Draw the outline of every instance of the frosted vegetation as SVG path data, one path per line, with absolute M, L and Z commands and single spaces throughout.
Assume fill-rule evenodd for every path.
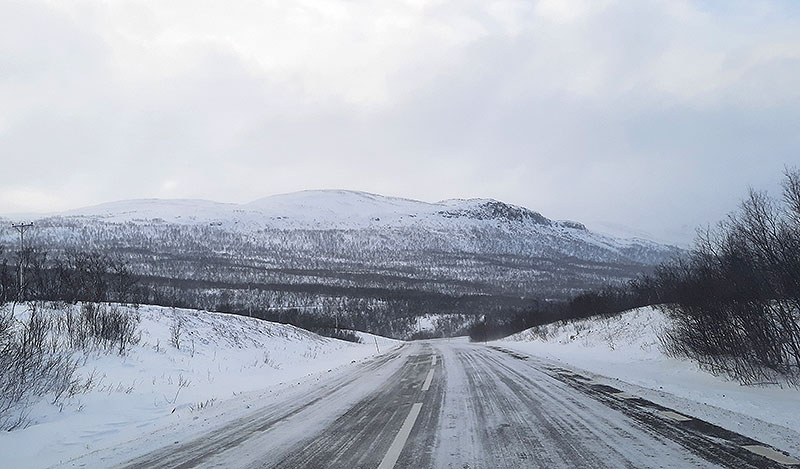
M 65 304 L 58 305 L 56 309 L 46 308 L 40 303 L 31 302 L 19 315 L 6 306 L 0 307 L 0 429 L 10 430 L 25 424 L 30 406 L 45 397 L 54 405 L 61 405 L 78 394 L 88 391 L 92 386 L 91 380 L 83 380 L 75 375 L 81 363 L 75 354 L 102 353 L 113 353 L 123 355 L 141 339 L 138 332 L 139 318 L 137 313 L 113 306 L 85 304 L 78 310 Z
M 353 332 L 355 340 L 365 344 L 322 337 L 295 327 L 227 314 L 149 306 L 134 307 L 116 304 L 32 302 L 3 308 L 0 335 L 0 429 L 9 430 L 72 418 L 79 414 L 100 419 L 108 404 L 99 404 L 100 396 L 112 396 L 115 403 L 139 409 L 154 420 L 182 409 L 188 411 L 210 405 L 216 400 L 342 364 L 371 355 L 394 344 L 391 340 Z

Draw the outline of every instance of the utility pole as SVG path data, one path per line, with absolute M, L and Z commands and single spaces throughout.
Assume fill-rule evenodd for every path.
M 16 224 L 12 224 L 13 229 L 14 228 L 19 232 L 20 236 L 20 250 L 24 250 L 24 232 L 29 228 L 33 227 L 33 223 L 20 223 Z
M 27 229 L 33 227 L 33 223 L 26 223 L 22 223 L 12 224 L 12 227 L 18 231 L 20 235 L 20 246 L 19 257 L 17 263 L 17 278 L 18 282 L 17 286 L 18 292 L 18 301 L 22 295 L 22 265 L 24 253 L 24 234 Z

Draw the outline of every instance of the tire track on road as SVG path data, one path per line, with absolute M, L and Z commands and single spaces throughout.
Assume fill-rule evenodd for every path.
M 540 376 L 545 376 L 563 383 L 609 408 L 616 410 L 637 422 L 647 431 L 659 436 L 673 441 L 706 460 L 726 467 L 747 468 L 783 468 L 787 467 L 757 453 L 764 445 L 756 441 L 701 420 L 683 416 L 671 410 L 640 398 L 626 395 L 619 390 L 612 387 L 597 383 L 567 370 L 551 365 L 545 365 L 543 361 L 498 348 L 497 350 L 525 363 L 527 368 Z M 526 382 L 533 387 L 542 380 L 535 380 L 507 362 L 494 357 L 496 365 L 506 370 L 513 382 Z M 745 444 L 759 448 L 755 451 L 745 448 Z
M 267 462 L 257 467 L 282 469 L 308 467 L 387 468 L 396 467 L 430 467 L 439 412 L 437 396 L 442 391 L 433 385 L 436 381 L 426 381 L 431 365 L 430 347 L 424 347 L 423 351 L 408 358 L 402 368 L 380 388 L 348 410 L 323 431 L 293 446 L 286 457 L 276 463 Z M 426 382 L 431 389 L 422 389 Z
M 186 469 L 199 466 L 210 458 L 218 456 L 238 446 L 258 434 L 265 432 L 277 424 L 310 409 L 324 401 L 353 387 L 361 376 L 372 373 L 382 368 L 390 361 L 399 357 L 402 352 L 398 350 L 368 362 L 350 374 L 339 376 L 323 382 L 315 389 L 304 395 L 302 400 L 272 404 L 256 410 L 250 414 L 236 419 L 222 426 L 211 429 L 187 442 L 176 443 L 136 458 L 120 466 L 129 469 L 170 468 Z

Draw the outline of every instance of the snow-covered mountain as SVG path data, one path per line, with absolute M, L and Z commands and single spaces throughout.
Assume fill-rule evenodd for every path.
M 490 199 L 455 199 L 432 203 L 354 191 L 336 190 L 314 190 L 271 196 L 245 204 L 235 204 L 189 199 L 144 199 L 113 202 L 65 212 L 59 215 L 69 217 L 84 217 L 111 222 L 150 222 L 156 220 L 174 224 L 219 226 L 242 231 L 264 229 L 356 229 L 386 227 L 387 228 L 421 226 L 445 228 L 488 220 L 503 222 L 530 222 L 542 225 L 553 225 L 552 221 L 533 211 Z M 454 224 L 451 219 L 460 219 Z
M 194 226 L 209 226 L 240 232 L 257 232 L 267 230 L 384 230 L 388 232 L 409 229 L 452 233 L 454 244 L 463 244 L 475 230 L 496 230 L 521 236 L 521 242 L 545 245 L 557 238 L 576 246 L 564 246 L 562 254 L 580 256 L 581 244 L 588 244 L 607 251 L 614 256 L 621 254 L 633 262 L 654 263 L 675 252 L 674 248 L 640 238 L 621 238 L 588 231 L 583 224 L 571 221 L 554 221 L 532 210 L 491 199 L 453 199 L 432 203 L 355 191 L 337 190 L 312 190 L 266 197 L 246 204 L 236 204 L 188 199 L 143 199 L 114 202 L 63 212 L 59 217 L 114 224 L 131 223 L 142 225 L 151 224 L 170 224 Z
M 131 258 L 141 274 L 214 283 L 216 289 L 221 284 L 271 285 L 278 290 L 283 285 L 322 285 L 335 288 L 427 291 L 455 295 L 505 295 L 509 297 L 566 297 L 584 289 L 631 278 L 680 252 L 677 248 L 638 238 L 620 238 L 592 232 L 578 222 L 552 220 L 533 210 L 490 199 L 457 199 L 431 203 L 353 191 L 306 191 L 263 198 L 244 205 L 197 200 L 168 200 L 150 199 L 115 202 L 70 211 L 36 220 L 29 239 L 49 249 L 93 249 L 121 254 Z M 7 225 L 0 229 L 0 244 L 14 245 L 14 233 Z M 286 299 L 270 297 L 270 305 Z

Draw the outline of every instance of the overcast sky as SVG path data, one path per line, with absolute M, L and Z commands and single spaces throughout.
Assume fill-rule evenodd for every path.
M 459 197 L 489 197 L 533 208 L 551 218 L 618 223 L 679 241 L 682 233 L 723 218 L 751 186 L 777 192 L 783 166 L 800 164 L 800 1 L 602 1 L 248 0 L 94 0 L 0 1 L 0 213 L 55 211 L 127 198 L 200 198 L 226 202 L 245 202 L 272 194 L 308 189 L 345 188 L 431 201 Z

